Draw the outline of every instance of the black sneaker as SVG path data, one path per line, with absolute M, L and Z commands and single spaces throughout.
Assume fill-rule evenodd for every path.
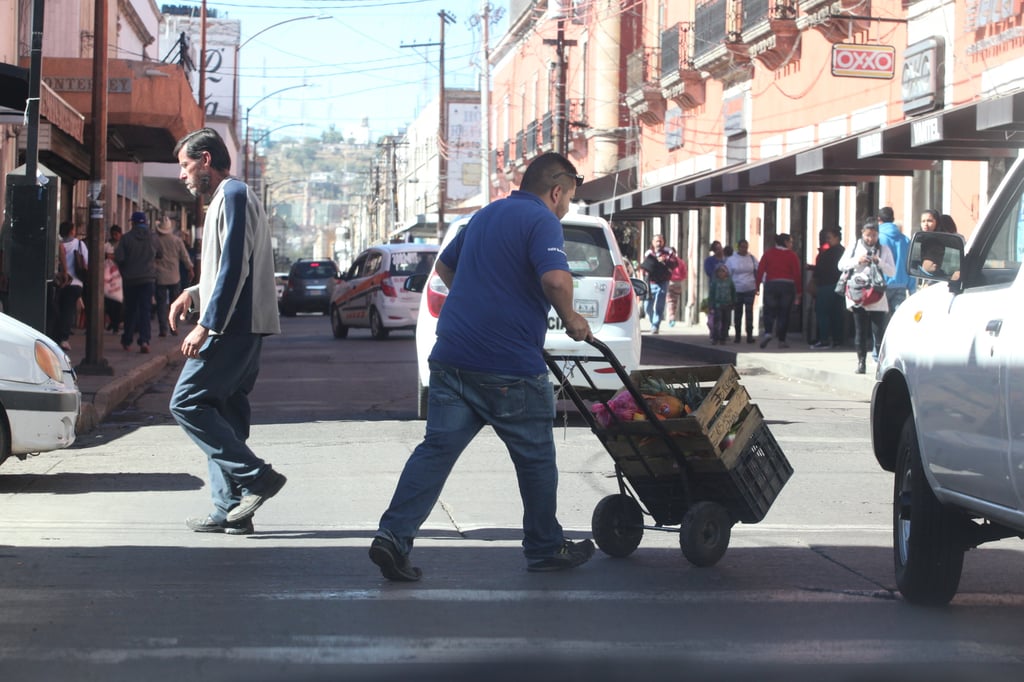
M 187 518 L 186 523 L 186 527 L 194 532 L 205 533 L 224 533 L 230 535 L 246 535 L 254 533 L 253 517 L 251 516 L 239 522 L 217 521 L 210 516 L 204 518 L 196 517 Z
M 585 563 L 593 556 L 595 549 L 593 542 L 589 539 L 579 542 L 565 540 L 561 548 L 554 554 L 546 558 L 531 560 L 526 567 L 529 572 L 545 572 L 558 571 L 577 567 Z
M 761 342 L 760 340 L 759 347 L 762 349 L 766 348 L 766 347 L 773 337 L 772 333 L 765 333 L 762 337 Z
M 377 536 L 372 542 L 369 551 L 369 557 L 380 569 L 383 576 L 389 580 L 400 582 L 415 582 L 421 579 L 422 573 L 420 569 L 411 565 L 407 555 L 402 555 L 391 539 Z
M 280 491 L 287 481 L 285 476 L 271 469 L 260 477 L 264 485 L 259 492 L 249 493 L 242 497 L 239 504 L 228 512 L 227 521 L 232 523 L 240 521 L 251 516 L 261 505 Z

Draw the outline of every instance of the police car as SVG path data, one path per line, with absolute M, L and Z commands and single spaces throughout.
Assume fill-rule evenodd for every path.
M 644 282 L 630 279 L 613 232 L 604 219 L 570 212 L 562 220 L 567 260 L 574 281 L 574 307 L 589 323 L 594 336 L 606 344 L 629 372 L 639 367 L 641 353 L 641 339 L 639 315 L 635 287 L 645 288 Z M 426 418 L 428 399 L 429 369 L 427 360 L 436 339 L 437 319 L 448 293 L 447 287 L 432 268 L 424 286 L 416 330 L 418 373 L 418 417 Z M 569 339 L 558 316 L 553 309 L 549 311 L 545 349 L 554 355 L 593 355 L 593 350 L 589 345 Z M 587 370 L 599 390 L 608 395 L 621 388 L 621 383 L 609 364 L 596 362 L 587 364 Z M 462 216 L 450 224 L 441 246 L 441 252 L 470 221 L 471 216 Z M 581 377 L 569 377 L 584 395 L 590 387 Z

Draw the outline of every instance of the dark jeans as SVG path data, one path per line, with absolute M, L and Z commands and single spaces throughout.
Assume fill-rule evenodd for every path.
M 120 329 L 121 324 L 123 303 L 114 299 L 104 297 L 105 314 L 109 317 L 109 331 L 116 332 Z
M 748 292 L 736 292 L 736 302 L 734 306 L 734 321 L 735 333 L 738 341 L 741 335 L 742 324 L 745 310 L 746 318 L 746 333 L 748 337 L 753 337 L 753 307 L 756 296 L 756 291 Z M 726 329 L 726 334 L 728 333 L 728 329 Z
M 818 341 L 822 343 L 831 343 L 835 345 L 841 345 L 844 339 L 844 320 L 843 315 L 845 308 L 845 298 L 841 295 L 835 293 L 834 288 L 819 287 L 816 297 L 815 310 L 817 325 Z
M 186 360 L 173 392 L 169 408 L 176 421 L 208 457 L 211 495 L 215 509 L 214 520 L 222 521 L 229 510 L 240 502 L 241 497 L 270 467 L 246 445 L 250 430 L 251 412 L 248 396 L 255 384 L 258 374 L 263 337 L 253 334 L 209 335 L 197 357 Z
M 121 338 L 122 346 L 131 346 L 137 334 L 139 344 L 149 344 L 151 339 L 151 320 L 152 302 L 155 286 L 154 282 L 149 282 L 141 284 L 124 285 L 123 289 L 124 305 L 124 327 Z
M 852 310 L 855 326 L 855 344 L 858 360 L 865 360 L 871 345 L 871 350 L 877 354 L 885 329 L 888 314 L 887 311 L 870 311 L 855 306 Z
M 169 324 L 168 319 L 170 303 L 179 295 L 181 288 L 179 283 L 167 285 L 156 285 L 155 293 L 157 313 L 158 328 L 161 336 L 166 336 L 169 330 Z
M 69 340 L 77 315 L 77 303 L 82 294 L 82 287 L 71 285 L 56 289 L 56 296 L 57 313 L 55 321 L 54 340 L 59 343 Z
M 763 303 L 764 313 L 764 333 L 774 333 L 780 342 L 785 342 L 788 328 L 790 312 L 795 300 L 795 282 L 776 280 L 765 282 Z
M 732 306 L 727 305 L 725 306 L 716 306 L 713 320 L 712 339 L 722 342 L 726 341 L 729 333 L 730 319 L 730 314 L 732 311 Z

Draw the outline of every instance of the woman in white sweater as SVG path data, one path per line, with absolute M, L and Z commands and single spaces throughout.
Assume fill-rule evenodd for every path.
M 871 266 L 877 266 L 885 276 L 893 276 L 896 269 L 891 251 L 884 245 L 878 242 L 878 227 L 876 222 L 868 221 L 862 228 L 861 237 L 838 263 L 839 271 L 850 271 L 847 281 L 848 286 L 869 282 Z M 884 293 L 875 301 L 867 299 L 856 300 L 848 294 L 846 298 L 846 306 L 853 314 L 855 325 L 855 346 L 857 354 L 856 374 L 866 373 L 866 357 L 869 343 L 869 339 L 873 339 L 873 353 L 876 358 L 888 318 L 888 302 Z

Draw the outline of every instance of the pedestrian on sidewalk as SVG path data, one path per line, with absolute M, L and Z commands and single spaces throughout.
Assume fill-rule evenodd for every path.
M 891 207 L 886 206 L 879 209 L 878 218 L 878 241 L 891 252 L 895 268 L 894 274 L 886 276 L 886 296 L 888 303 L 888 310 L 890 314 L 896 310 L 908 296 L 916 291 L 916 280 L 909 276 L 906 265 L 910 242 L 908 238 L 894 222 L 894 213 Z
M 863 225 L 861 237 L 839 262 L 839 270 L 850 271 L 847 281 L 849 286 L 867 282 L 870 277 L 870 270 L 872 266 L 879 268 L 884 276 L 891 277 L 896 270 L 891 250 L 880 242 L 878 224 L 874 221 L 868 221 Z M 887 296 L 882 295 L 875 301 L 856 300 L 847 294 L 846 307 L 853 313 L 855 326 L 855 343 L 857 362 L 855 373 L 866 374 L 866 358 L 870 340 L 874 356 L 877 357 L 880 343 L 884 333 L 889 311 Z
M 786 340 L 791 310 L 794 304 L 799 304 L 802 291 L 802 270 L 799 258 L 792 249 L 792 239 L 789 234 L 781 233 L 775 236 L 775 246 L 764 254 L 757 269 L 756 282 L 763 282 L 764 292 L 763 298 L 764 318 L 764 326 L 762 338 L 759 345 L 763 350 L 774 336 L 778 336 L 778 348 L 789 348 Z
M 159 248 L 149 227 L 146 213 L 134 212 L 131 217 L 131 229 L 121 238 L 115 250 L 115 259 L 122 276 L 124 305 L 124 327 L 121 338 L 121 346 L 128 352 L 137 337 L 140 353 L 148 353 L 150 348 L 152 304 L 155 290 L 156 274 L 155 262 L 159 254 Z
M 450 290 L 437 324 L 437 339 L 429 358 L 431 370 L 426 434 L 405 465 L 390 504 L 381 519 L 368 555 L 389 581 L 419 581 L 422 572 L 408 559 L 417 533 L 434 506 L 457 459 L 480 430 L 489 423 L 507 447 L 516 470 L 523 507 L 524 553 L 529 571 L 555 571 L 580 566 L 594 554 L 592 541 L 567 541 L 556 517 L 558 471 L 551 420 L 555 412 L 554 395 L 542 353 L 549 309 L 553 307 L 573 340 L 592 339 L 588 322 L 573 309 L 573 282 L 565 255 L 561 221 L 582 179 L 570 161 L 558 153 L 546 153 L 533 160 L 524 174 L 520 190 L 481 209 L 435 261 L 435 270 Z
M 181 269 L 185 268 L 188 275 L 187 281 L 191 283 L 193 272 L 191 259 L 182 240 L 174 232 L 171 217 L 164 215 L 158 225 L 156 237 L 160 254 L 156 261 L 156 292 L 157 316 L 160 337 L 166 337 L 169 330 L 172 335 L 177 335 L 176 329 L 169 329 L 169 305 L 181 292 Z
M 57 313 L 55 319 L 55 328 L 52 337 L 64 351 L 69 351 L 71 347 L 69 341 L 78 313 L 78 308 L 84 287 L 84 273 L 79 272 L 79 262 L 88 263 L 88 249 L 86 244 L 75 236 L 73 223 L 65 220 L 59 224 L 64 270 L 68 275 L 67 284 L 56 289 L 56 301 Z
M 106 329 L 115 334 L 120 330 L 123 302 L 123 284 L 120 272 L 114 259 L 115 247 L 108 242 L 104 244 L 105 255 L 104 268 L 104 307 L 106 319 Z
M 646 307 L 646 313 L 651 325 L 652 334 L 658 334 L 661 322 L 665 312 L 666 298 L 671 278 L 672 270 L 676 267 L 678 260 L 673 250 L 665 247 L 663 235 L 659 234 L 654 234 L 651 247 L 646 253 L 640 267 L 648 276 L 649 290 Z
M 736 300 L 733 311 L 736 343 L 741 342 L 741 330 L 743 329 L 744 313 L 746 317 L 746 337 L 748 343 L 754 343 L 753 324 L 753 314 L 754 304 L 758 291 L 756 276 L 759 263 L 756 257 L 749 252 L 749 244 L 747 240 L 742 239 L 737 242 L 737 251 L 727 258 L 725 263 L 728 268 L 736 293 Z
M 828 349 L 842 345 L 844 333 L 844 296 L 835 291 L 840 276 L 839 261 L 843 257 L 845 250 L 841 243 L 841 231 L 836 227 L 827 227 L 822 230 L 823 242 L 819 250 L 812 277 L 815 287 L 815 312 L 818 337 L 816 343 L 809 347 L 815 350 Z
M 675 249 L 670 249 L 676 258 L 676 266 L 672 269 L 668 289 L 666 313 L 669 326 L 674 327 L 677 321 L 681 319 L 682 311 L 685 304 L 686 282 L 688 275 L 687 265 L 684 259 L 678 255 Z
M 250 432 L 251 416 L 248 396 L 257 381 L 263 337 L 280 332 L 270 230 L 259 197 L 244 183 L 230 176 L 230 154 L 221 136 L 212 128 L 201 128 L 178 140 L 174 151 L 181 168 L 179 176 L 194 196 L 210 197 L 204 224 L 205 245 L 202 254 L 202 275 L 198 283 L 186 289 L 171 305 L 168 323 L 173 331 L 191 310 L 198 310 L 199 320 L 180 345 L 186 359 L 171 398 L 170 409 L 177 422 L 208 457 L 213 511 L 205 517 L 189 518 L 185 523 L 191 531 L 242 535 L 254 532 L 253 513 L 282 489 L 287 479 L 255 454 L 246 444 Z
M 730 317 L 736 304 L 736 291 L 727 265 L 723 263 L 718 266 L 709 288 L 709 310 L 713 310 L 712 345 L 718 345 L 726 343 L 729 331 Z

